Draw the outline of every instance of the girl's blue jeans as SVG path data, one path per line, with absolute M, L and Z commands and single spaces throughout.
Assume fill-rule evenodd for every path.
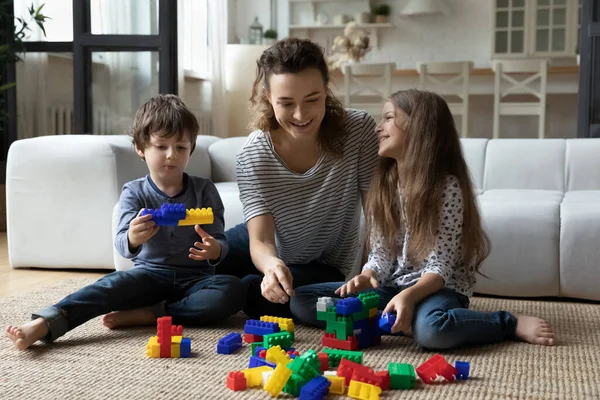
M 484 344 L 496 342 L 508 339 L 516 339 L 515 335 L 517 322 L 516 318 L 506 311 L 484 312 L 469 310 L 469 298 L 451 289 L 445 288 L 428 297 L 416 305 L 411 328 L 413 338 L 420 347 L 431 350 L 443 350 L 470 344 Z M 291 301 L 291 310 L 294 316 L 304 324 L 325 327 L 325 321 L 317 321 L 316 304 L 319 297 L 327 297 L 338 298 L 334 291 L 345 283 L 341 281 L 309 285 L 297 289 L 294 297 Z M 384 309 L 388 302 L 398 293 L 398 289 L 387 287 L 374 289 L 381 299 L 378 309 Z

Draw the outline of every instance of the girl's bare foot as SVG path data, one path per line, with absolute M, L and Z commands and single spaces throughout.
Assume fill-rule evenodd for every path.
M 549 323 L 542 319 L 530 316 L 516 315 L 517 323 L 516 333 L 517 337 L 523 341 L 534 344 L 546 345 L 550 346 L 554 345 L 554 333 Z
M 118 311 L 107 314 L 102 317 L 102 324 L 109 329 L 115 329 L 121 327 L 135 326 L 155 324 L 157 320 L 157 318 L 150 307 L 137 308 L 139 309 L 123 311 Z
M 34 343 L 47 335 L 49 331 L 46 321 L 42 318 L 38 318 L 28 322 L 19 327 L 14 327 L 10 324 L 6 329 L 5 334 L 14 344 L 17 349 L 22 350 L 26 349 Z

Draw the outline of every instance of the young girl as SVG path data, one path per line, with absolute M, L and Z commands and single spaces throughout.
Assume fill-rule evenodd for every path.
M 391 333 L 401 332 L 412 337 L 422 347 L 430 349 L 448 349 L 467 344 L 495 342 L 506 339 L 519 339 L 534 344 L 554 345 L 552 326 L 536 317 L 513 315 L 505 311 L 481 312 L 468 309 L 477 271 L 489 252 L 489 240 L 481 225 L 472 184 L 451 113 L 445 101 L 434 93 L 411 90 L 395 92 L 383 106 L 382 119 L 376 129 L 381 158 L 367 198 L 366 215 L 370 253 L 361 273 L 346 283 L 314 285 L 298 289 L 291 309 L 305 322 L 317 325 L 315 307 L 318 296 L 343 296 L 373 288 L 381 295 L 384 312 L 396 312 L 397 318 Z

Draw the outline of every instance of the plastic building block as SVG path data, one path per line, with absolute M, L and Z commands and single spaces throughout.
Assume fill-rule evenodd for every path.
M 369 310 L 369 318 L 372 318 L 377 317 L 378 313 L 378 310 L 375 308 L 373 308 Z
M 329 366 L 330 368 L 334 368 L 338 367 L 339 363 L 340 363 L 341 359 L 347 359 L 358 364 L 362 364 L 363 358 L 363 352 L 357 351 L 348 351 L 344 350 L 324 348 L 322 352 L 328 354 Z
M 259 367 L 249 368 L 242 371 L 245 377 L 248 387 L 252 388 L 253 387 L 260 387 L 262 384 L 262 376 L 263 372 L 268 371 L 272 371 L 273 368 L 266 366 L 261 366 Z
M 327 347 L 344 350 L 358 350 L 358 343 L 356 337 L 354 336 L 349 337 L 347 340 L 340 340 L 336 339 L 335 335 L 328 333 L 324 333 L 322 340 L 322 346 Z
M 253 368 L 263 366 L 268 366 L 272 368 L 276 368 L 276 365 L 272 363 L 269 363 L 264 359 L 258 357 L 252 356 L 251 355 L 249 363 L 248 368 Z
M 318 356 L 320 363 L 320 369 L 321 373 L 328 370 L 329 368 L 329 357 L 327 353 L 321 352 L 316 355 Z
M 301 358 L 307 361 L 309 364 L 315 371 L 320 372 L 321 364 L 318 355 L 314 350 L 310 349 L 303 353 L 300 357 Z
M 470 368 L 470 364 L 469 362 L 461 361 L 455 361 L 455 367 L 458 372 L 458 374 L 456 377 L 457 380 L 467 380 L 469 376 Z
M 330 297 L 321 297 L 317 299 L 316 310 L 319 311 L 324 312 L 331 308 L 335 306 L 334 300 Z
M 277 323 L 278 324 L 281 331 L 295 332 L 294 331 L 294 324 L 292 319 L 290 318 L 284 318 L 269 316 L 261 316 L 260 321 Z
M 151 358 L 160 358 L 160 345 L 158 342 L 158 336 L 152 336 L 149 340 L 147 344 L 147 356 Z
M 350 383 L 348 390 L 348 396 L 362 400 L 379 400 L 379 396 L 382 391 L 380 387 L 352 380 Z
M 283 392 L 291 395 L 295 397 L 298 397 L 302 388 L 309 380 L 305 379 L 301 376 L 293 372 L 291 376 L 287 382 L 283 389 Z
M 351 380 L 355 374 L 358 376 L 371 376 L 375 377 L 374 371 L 370 368 L 353 362 L 346 359 L 342 359 L 338 367 L 337 371 L 337 375 L 344 377 L 346 381 L 346 385 L 349 385 Z
M 264 387 L 274 372 L 273 368 L 272 370 L 271 368 L 270 370 L 262 372 L 262 386 L 264 389 Z
M 291 359 L 284 349 L 283 351 L 280 346 L 275 346 L 265 351 L 266 357 L 265 356 L 266 361 L 271 362 L 277 364 L 282 364 L 286 365 L 290 363 Z
M 181 342 L 180 351 L 180 357 L 183 358 L 187 358 L 191 357 L 191 339 L 189 338 L 183 338 Z
M 303 387 L 300 392 L 299 400 L 306 400 L 321 399 L 326 396 L 329 390 L 331 383 L 328 379 L 324 377 L 319 375 L 311 380 L 305 385 Z
M 262 350 L 267 350 L 262 346 L 263 344 L 262 340 L 261 342 L 257 342 L 251 343 L 251 354 L 252 354 L 258 357 L 259 353 L 257 350 L 259 348 Z
M 324 311 L 317 311 L 317 320 L 324 321 L 328 322 L 337 320 L 337 315 L 335 309 L 335 307 L 331 307 Z
M 227 377 L 226 384 L 228 388 L 234 391 L 241 391 L 247 389 L 247 384 L 246 379 L 243 373 L 239 371 L 232 371 L 234 372 L 229 372 Z
M 337 302 L 336 309 L 336 313 L 342 315 L 350 315 L 354 313 L 362 311 L 363 307 L 362 303 L 359 299 L 354 297 L 342 299 Z
M 328 321 L 326 325 L 326 333 L 335 333 L 338 340 L 347 340 L 349 336 L 352 336 L 354 332 L 353 327 L 353 321 L 350 317 L 337 316 L 335 321 Z
M 379 320 L 379 328 L 384 331 L 390 333 L 391 333 L 391 329 L 394 324 L 396 320 L 396 315 L 391 313 L 384 313 Z
M 231 332 L 219 340 L 217 346 L 217 354 L 233 354 L 242 347 L 242 339 L 240 333 Z
M 300 357 L 296 357 L 291 363 L 287 365 L 289 369 L 298 375 L 303 379 L 308 381 L 312 379 L 316 376 L 320 375 L 320 370 L 317 370 L 312 367 L 309 361 Z
M 458 372 L 452 365 L 448 364 L 444 357 L 440 354 L 436 354 L 417 368 L 416 367 L 416 372 L 424 383 L 432 383 L 437 377 L 437 375 L 443 376 L 447 381 L 454 381 L 454 376 L 458 375 Z
M 170 358 L 171 343 L 172 329 L 172 317 L 161 317 L 157 319 L 157 330 L 158 342 L 160 345 L 160 358 Z
M 270 393 L 272 396 L 277 397 L 284 387 L 290 378 L 292 374 L 292 370 L 281 364 L 279 364 L 275 369 L 269 380 L 268 380 L 264 386 L 264 390 Z
M 390 389 L 412 389 L 415 385 L 416 377 L 415 370 L 413 366 L 409 364 L 393 363 L 388 363 L 388 369 L 390 377 Z M 432 378 L 435 379 L 435 376 Z
M 267 351 L 263 349 L 263 350 L 260 351 L 258 357 L 266 360 Z
M 353 374 L 352 372 L 351 380 L 357 381 L 377 386 L 383 389 L 383 377 L 377 375 L 373 370 L 369 369 L 354 369 Z
M 171 358 L 180 358 L 180 343 L 172 343 L 171 346 L 170 355 L 171 353 Z
M 293 333 L 283 331 L 285 332 L 280 332 L 269 334 L 263 336 L 263 347 L 266 349 L 278 345 L 283 348 L 287 348 L 292 347 L 293 343 Z
M 390 375 L 389 371 L 385 370 L 386 371 L 380 371 L 376 372 L 376 376 L 378 376 L 381 380 L 381 384 L 380 386 L 383 391 L 389 390 L 390 388 L 390 381 L 391 383 Z
M 265 322 L 257 320 L 247 320 L 244 327 L 244 334 L 250 334 L 262 336 L 264 340 L 264 335 L 276 333 L 280 331 L 279 325 L 277 323 L 269 322 Z
M 325 376 L 331 383 L 329 390 L 329 393 L 334 394 L 344 394 L 346 388 L 345 379 L 346 378 L 335 375 L 327 375 Z
M 259 342 L 262 344 L 263 338 L 263 336 L 259 335 L 249 334 L 245 333 L 243 336 L 244 343 L 245 342 L 249 344 Z
M 214 217 L 213 213 L 212 208 L 202 208 L 190 209 L 186 210 L 186 214 L 184 218 L 178 221 L 178 226 L 203 225 L 210 224 L 214 224 Z
M 373 308 L 377 308 L 379 305 L 380 301 L 380 297 L 377 293 L 373 292 L 363 292 L 358 295 L 358 299 L 363 303 L 363 309 L 367 311 Z
M 149 215 L 148 214 L 152 215 L 151 220 L 155 222 L 156 225 L 161 226 L 177 226 L 180 220 L 184 219 L 186 216 L 186 211 L 185 204 L 181 203 L 175 204 L 163 203 L 160 209 L 145 209 L 141 211 L 141 216 Z

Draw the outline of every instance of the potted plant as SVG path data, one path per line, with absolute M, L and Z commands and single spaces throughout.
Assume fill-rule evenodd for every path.
M 269 29 L 267 30 L 266 30 L 263 36 L 263 44 L 270 45 L 274 44 L 277 40 L 277 35 L 278 37 L 277 31 L 273 29 Z
M 376 6 L 373 8 L 373 13 L 375 16 L 375 23 L 385 23 L 389 22 L 389 17 L 391 13 L 391 9 L 389 5 L 385 4 L 381 4 Z

